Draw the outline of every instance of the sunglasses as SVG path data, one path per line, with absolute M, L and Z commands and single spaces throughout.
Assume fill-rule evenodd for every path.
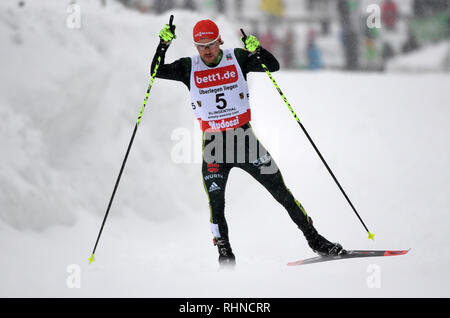
M 202 43 L 194 42 L 195 47 L 199 49 L 200 50 L 204 50 L 208 48 L 209 49 L 216 46 L 219 42 L 220 35 L 218 35 L 218 37 L 214 40 L 206 43 Z

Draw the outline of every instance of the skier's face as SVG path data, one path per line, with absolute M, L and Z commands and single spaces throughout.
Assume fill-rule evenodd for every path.
M 197 43 L 207 43 L 209 44 L 207 45 L 196 45 L 196 47 L 198 51 L 200 56 L 205 63 L 210 64 L 214 63 L 216 60 L 219 54 L 220 50 L 220 42 L 221 41 L 217 40 L 211 43 L 208 43 L 212 40 L 205 39 L 201 40 Z

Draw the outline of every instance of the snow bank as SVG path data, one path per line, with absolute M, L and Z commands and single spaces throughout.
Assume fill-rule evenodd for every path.
M 3 149 L 0 161 L 0 219 L 19 228 L 43 228 L 52 224 L 73 224 L 76 219 L 76 212 L 82 210 L 100 215 L 104 213 L 149 82 L 149 68 L 158 40 L 157 34 L 170 16 L 143 15 L 123 8 L 113 1 L 104 9 L 95 1 L 78 1 L 81 12 L 81 29 L 69 27 L 73 11 L 62 1 L 28 2 L 25 7 L 17 7 L 17 1 L 10 0 L 0 3 L 0 38 L 2 42 L 1 74 L 0 143 Z M 179 165 L 171 160 L 173 148 L 179 137 L 175 129 L 193 134 L 195 126 L 187 91 L 183 85 L 156 80 L 113 206 L 116 213 L 131 210 L 153 219 L 163 219 L 197 208 L 189 204 L 191 196 L 203 196 L 198 163 Z M 194 13 L 174 12 L 178 36 L 167 55 L 167 61 L 194 54 L 191 32 L 193 25 L 202 17 Z M 239 29 L 233 27 L 222 18 L 217 17 L 226 44 L 239 45 L 235 34 Z M 199 191 L 185 192 L 195 182 Z M 200 140 L 196 139 L 196 151 L 201 147 Z

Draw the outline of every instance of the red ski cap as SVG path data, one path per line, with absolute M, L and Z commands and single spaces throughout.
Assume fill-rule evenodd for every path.
M 220 36 L 219 30 L 217 26 L 212 20 L 206 19 L 207 20 L 202 20 L 196 23 L 193 30 L 193 35 L 194 43 L 198 44 L 202 44 L 198 41 L 206 39 L 211 41 L 209 42 L 215 42 L 213 41 L 219 40 L 219 42 L 222 42 Z

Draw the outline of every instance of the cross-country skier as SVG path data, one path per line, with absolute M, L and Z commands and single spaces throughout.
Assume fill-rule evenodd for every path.
M 277 59 L 261 46 L 257 38 L 251 35 L 241 39 L 245 48 L 221 49 L 222 41 L 217 25 L 212 20 L 201 20 L 193 27 L 193 41 L 199 55 L 181 58 L 170 64 L 164 64 L 165 53 L 175 36 L 175 26 L 165 25 L 159 33 L 160 41 L 151 68 L 152 74 L 158 57 L 162 57 L 156 77 L 184 82 L 189 89 L 191 98 L 191 105 L 203 131 L 203 154 L 202 173 L 205 190 L 209 200 L 211 229 L 214 243 L 218 248 L 220 264 L 235 264 L 235 258 L 230 243 L 227 224 L 224 213 L 225 203 L 224 195 L 228 176 L 231 169 L 235 166 L 246 171 L 265 187 L 270 193 L 287 211 L 293 221 L 303 233 L 311 249 L 320 255 L 338 255 L 344 251 L 340 244 L 332 243 L 319 234 L 313 225 L 312 220 L 284 183 L 282 176 L 272 157 L 257 139 L 250 124 L 250 110 L 247 77 L 248 72 L 262 72 L 261 61 L 265 64 L 271 72 L 280 69 Z M 260 62 L 256 57 L 257 53 L 260 57 Z

